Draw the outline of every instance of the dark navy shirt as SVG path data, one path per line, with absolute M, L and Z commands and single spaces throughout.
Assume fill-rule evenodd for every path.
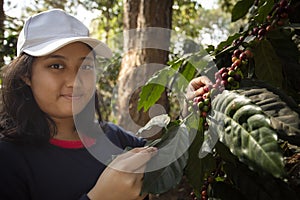
M 65 148 L 50 144 L 44 145 L 39 147 L 13 144 L 8 142 L 0 141 L 0 200 L 70 200 L 87 199 L 86 194 L 95 184 L 106 166 L 92 155 L 87 148 Z M 114 124 L 108 123 L 104 126 L 105 136 L 115 145 L 121 149 L 128 147 L 139 147 L 144 146 L 145 141 L 135 137 Z M 95 143 L 91 148 L 96 147 L 98 143 L 97 139 Z M 101 151 L 104 154 L 110 152 Z

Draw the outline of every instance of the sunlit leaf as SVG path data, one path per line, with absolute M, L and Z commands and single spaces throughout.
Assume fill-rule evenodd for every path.
M 222 142 L 229 148 L 232 153 L 238 157 L 240 161 L 246 163 L 252 169 L 259 171 L 264 170 L 276 177 L 280 177 L 284 175 L 283 164 L 283 158 L 277 142 L 277 133 L 271 128 L 269 119 L 263 114 L 262 109 L 254 104 L 252 104 L 248 98 L 233 91 L 230 92 L 225 90 L 222 94 L 220 94 L 213 100 L 212 104 L 213 110 L 210 115 L 209 120 L 210 130 L 218 133 L 221 142 Z
M 161 70 L 148 81 L 142 88 L 142 89 L 138 103 L 138 110 L 139 110 L 144 107 L 144 111 L 147 111 L 150 107 L 156 103 L 161 96 L 169 82 L 170 78 L 170 77 L 174 76 L 175 72 L 172 68 L 166 68 L 162 70 Z
M 142 89 L 138 103 L 138 110 L 144 108 L 144 111 L 146 111 L 153 105 L 158 101 L 161 96 L 161 95 L 169 85 L 170 81 L 174 78 L 180 69 L 184 60 L 185 59 L 181 58 L 174 61 L 169 62 L 170 66 L 158 71 L 158 72 L 154 74 L 142 88 Z M 178 76 L 181 77 L 182 79 L 182 76 Z

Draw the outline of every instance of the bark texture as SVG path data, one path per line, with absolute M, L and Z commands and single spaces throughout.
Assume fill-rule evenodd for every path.
M 166 93 L 163 94 L 161 98 L 157 103 L 163 105 L 165 112 L 162 108 L 150 109 L 150 114 L 147 112 L 137 110 L 137 104 L 139 97 L 140 89 L 151 76 L 154 73 L 165 66 L 168 59 L 168 50 L 170 43 L 170 35 L 173 0 L 124 0 L 124 53 L 118 80 L 118 97 L 117 99 L 115 117 L 117 117 L 119 125 L 130 131 L 135 132 L 142 126 L 146 124 L 151 117 L 168 111 L 168 101 Z M 150 27 L 160 27 L 158 28 L 148 28 Z

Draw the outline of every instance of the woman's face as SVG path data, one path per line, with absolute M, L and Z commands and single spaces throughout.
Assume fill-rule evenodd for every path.
M 89 101 L 94 93 L 95 89 L 95 60 L 90 48 L 85 44 L 80 42 L 76 42 L 65 46 L 58 50 L 46 56 L 38 57 L 33 61 L 31 79 L 25 80 L 25 81 L 31 88 L 35 99 L 41 110 L 49 115 L 52 119 L 69 118 L 74 116 L 72 115 L 79 113 Z

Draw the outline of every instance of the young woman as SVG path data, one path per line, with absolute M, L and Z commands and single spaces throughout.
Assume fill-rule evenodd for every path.
M 90 37 L 87 29 L 80 21 L 61 10 L 53 9 L 33 16 L 27 20 L 18 38 L 17 58 L 4 68 L 2 75 L 2 100 L 0 125 L 1 129 L 0 152 L 0 199 L 9 200 L 73 200 L 77 199 L 108 200 L 123 200 L 144 199 L 147 194 L 140 194 L 145 165 L 158 150 L 152 147 L 144 147 L 145 141 L 133 136 L 114 124 L 101 121 L 101 119 L 95 86 L 95 68 L 96 56 L 109 57 L 112 53 L 103 43 Z M 204 85 L 206 79 L 192 80 L 191 87 L 200 88 Z M 120 154 L 125 147 L 133 148 L 126 153 Z M 116 158 L 107 166 L 113 155 L 119 154 Z M 97 153 L 96 157 L 90 153 Z

